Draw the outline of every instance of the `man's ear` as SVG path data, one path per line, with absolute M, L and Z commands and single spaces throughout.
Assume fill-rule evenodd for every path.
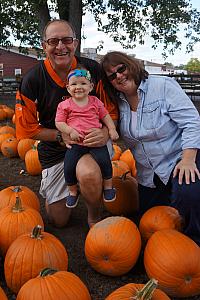
M 46 44 L 43 40 L 41 43 L 44 53 L 46 54 Z
M 75 52 L 79 43 L 79 40 L 78 39 L 74 39 L 74 41 L 73 41 L 75 50 Z

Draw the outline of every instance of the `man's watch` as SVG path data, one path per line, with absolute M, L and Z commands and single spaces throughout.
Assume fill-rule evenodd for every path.
M 63 140 L 62 135 L 60 131 L 58 131 L 56 137 L 56 141 L 60 143 L 61 144 L 63 144 Z

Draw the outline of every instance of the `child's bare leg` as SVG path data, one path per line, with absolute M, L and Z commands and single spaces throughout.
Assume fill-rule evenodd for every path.
M 111 189 L 112 189 L 113 185 L 112 187 L 112 178 L 108 179 L 104 179 L 103 182 L 104 190 Z
M 76 196 L 78 192 L 78 188 L 76 183 L 75 185 L 72 185 L 68 186 L 69 191 L 70 195 L 75 196 Z

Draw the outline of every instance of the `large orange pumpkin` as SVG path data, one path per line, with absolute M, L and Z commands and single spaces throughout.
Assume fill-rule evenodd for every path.
M 8 300 L 8 299 L 3 289 L 0 287 L 0 299 L 3 300 Z
M 128 165 L 124 162 L 120 160 L 114 160 L 116 161 L 112 161 L 112 165 L 113 177 L 116 176 L 120 176 L 129 171 L 130 171 L 130 169 Z
M 178 298 L 195 296 L 200 294 L 200 248 L 195 242 L 185 235 L 173 229 L 164 229 L 166 230 L 157 231 L 150 237 L 145 248 L 144 255 L 144 263 L 147 274 L 150 278 L 155 278 L 159 284 L 159 288 L 170 296 Z
M 4 133 L 0 134 L 0 152 L 1 150 L 1 146 L 4 141 L 10 138 L 14 137 L 15 136 L 11 133 Z
M 24 284 L 20 290 L 17 296 L 17 300 L 49 300 L 53 299 L 64 300 L 91 300 L 91 298 L 88 290 L 84 283 L 80 280 L 78 276 L 70 272 L 64 271 L 58 271 L 50 269 L 45 269 L 41 271 L 39 276 L 35 278 L 31 279 Z
M 129 168 L 131 171 L 132 176 L 136 177 L 137 169 L 136 171 L 135 160 L 130 149 L 128 149 L 123 152 L 122 153 L 120 156 L 119 160 L 124 161 L 129 167 Z
M 4 109 L 2 108 L 0 108 L 0 121 L 2 121 L 6 119 L 7 115 Z
M 5 255 L 6 252 L 11 244 L 16 238 L 22 234 L 31 232 L 32 228 L 39 224 L 44 228 L 44 224 L 41 216 L 40 213 L 36 210 L 32 208 L 27 206 L 23 206 L 19 197 L 16 197 L 16 202 L 14 206 L 10 206 L 6 207 L 1 210 L 0 211 L 0 249 L 2 254 Z
M 120 156 L 122 152 L 122 150 L 120 146 L 116 144 L 113 144 L 114 156 L 113 154 L 112 161 L 119 160 Z
M 139 203 L 138 196 L 138 187 L 137 182 L 135 178 L 131 176 L 127 176 L 128 172 L 120 176 L 117 176 L 113 177 L 113 186 L 115 187 L 116 191 L 116 197 L 115 201 L 111 202 L 105 202 L 104 200 L 104 205 L 108 211 L 112 213 L 114 215 L 122 215 L 126 216 L 130 215 L 134 213 L 138 210 Z
M 136 225 L 130 220 L 124 217 L 119 217 L 109 217 L 95 224 L 90 230 L 87 235 L 85 243 L 85 251 L 86 259 L 94 269 L 98 272 L 102 274 L 113 276 L 118 276 L 127 273 L 135 264 L 138 258 L 140 252 L 141 246 L 141 239 L 139 231 Z
M 6 118 L 8 119 L 12 119 L 12 118 L 14 114 L 14 110 L 10 107 L 6 106 L 2 109 L 6 112 Z
M 15 137 L 11 137 L 7 139 L 2 142 L 1 147 L 1 151 L 3 155 L 9 158 L 16 157 L 18 156 L 17 145 L 18 145 L 18 141 Z
M 30 279 L 36 277 L 42 269 L 49 267 L 50 268 L 54 268 L 62 271 L 66 271 L 68 267 L 68 257 L 66 249 L 63 245 L 56 237 L 49 233 L 45 232 L 41 232 L 41 226 L 37 225 L 33 230 L 31 234 L 24 234 L 19 236 L 15 240 L 11 245 L 8 250 L 5 257 L 4 266 L 5 277 L 7 285 L 10 289 L 16 293 L 18 292 L 22 285 Z
M 156 288 L 157 286 L 157 281 L 153 279 L 152 279 L 146 284 L 129 283 L 117 289 L 108 296 L 105 300 L 128 300 L 132 299 L 139 300 L 166 300 L 170 300 L 170 298 L 162 291 Z
M 151 208 L 143 214 L 139 224 L 139 228 L 143 241 L 147 241 L 154 232 L 159 230 L 168 229 L 175 229 L 179 231 L 181 231 L 183 222 L 182 218 L 179 213 L 175 208 L 168 206 L 156 206 Z
M 35 144 L 35 140 L 27 138 L 25 139 L 21 139 L 18 143 L 17 150 L 20 158 L 23 160 L 25 159 L 25 154 L 26 154 L 28 150 L 32 149 L 33 145 Z
M 36 147 L 33 147 L 33 148 L 27 151 L 25 155 L 25 164 L 27 172 L 31 175 L 37 175 L 41 174 L 42 170 L 42 168 L 39 159 L 38 155 L 38 151 Z
M 5 207 L 11 205 L 13 206 L 15 204 L 16 198 L 18 195 L 20 197 L 22 204 L 22 205 L 29 206 L 39 211 L 40 209 L 40 204 L 39 199 L 35 193 L 29 188 L 25 186 L 10 186 L 0 191 L 0 210 Z

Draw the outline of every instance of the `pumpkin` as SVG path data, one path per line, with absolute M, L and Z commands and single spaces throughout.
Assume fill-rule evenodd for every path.
M 40 209 L 40 204 L 39 199 L 35 193 L 32 190 L 25 186 L 10 186 L 0 191 L 0 210 L 5 207 L 11 205 L 13 206 L 15 203 L 17 195 L 18 196 L 20 197 L 22 205 L 29 206 L 39 211 Z
M 86 258 L 90 265 L 98 272 L 105 275 L 114 276 L 119 276 L 124 274 L 128 272 L 135 264 L 138 258 L 140 252 L 141 246 L 141 239 L 139 231 L 136 225 L 130 220 L 124 217 L 114 216 L 116 217 L 109 217 L 95 224 L 89 231 L 86 238 L 85 245 L 85 252 Z
M 177 209 L 174 208 L 169 206 L 156 206 L 151 208 L 145 212 L 140 220 L 139 227 L 139 228 L 143 241 L 146 242 L 155 231 L 166 229 L 175 229 L 179 231 L 183 230 L 182 229 L 183 221 Z
M 14 137 L 15 135 L 15 129 L 12 127 L 8 125 L 4 125 L 6 126 L 1 126 L 0 129 L 0 134 L 11 133 Z
M 7 115 L 4 109 L 0 108 L 0 121 L 2 121 L 6 119 Z
M 112 161 L 119 160 L 120 156 L 122 152 L 122 150 L 120 146 L 116 144 L 113 144 L 114 156 L 113 154 Z
M 1 150 L 1 146 L 4 141 L 10 138 L 11 138 L 15 136 L 11 133 L 3 133 L 5 134 L 0 134 L 0 152 Z
M 144 264 L 148 277 L 157 279 L 159 284 L 158 287 L 170 296 L 178 298 L 195 296 L 200 294 L 200 248 L 195 242 L 185 235 L 173 229 L 163 229 L 165 230 L 156 231 L 147 242 L 144 253 Z
M 129 172 L 127 172 L 122 175 L 113 177 L 112 181 L 114 186 L 116 190 L 116 197 L 115 201 L 111 202 L 105 202 L 104 200 L 104 205 L 108 211 L 112 213 L 114 215 L 122 215 L 126 216 L 130 215 L 134 213 L 138 210 L 139 203 L 138 194 L 138 187 L 137 182 L 135 178 L 131 176 L 127 176 Z
M 156 288 L 157 286 L 157 282 L 155 279 L 151 279 L 145 284 L 130 283 L 123 286 L 117 289 L 108 296 L 105 300 L 128 300 L 132 299 L 139 300 L 170 300 L 170 298 L 162 291 Z
M 14 110 L 11 108 L 7 106 L 2 109 L 6 112 L 6 118 L 8 119 L 12 119 L 12 118 L 14 114 Z
M 29 174 L 34 176 L 37 175 L 41 174 L 42 170 L 42 168 L 39 160 L 37 148 L 34 146 L 32 149 L 28 150 L 26 154 L 25 155 L 25 162 L 26 170 Z
M 17 300 L 37 300 L 35 299 L 42 300 L 42 299 L 49 300 L 53 299 L 78 300 L 91 300 L 91 298 L 88 290 L 84 283 L 80 280 L 78 276 L 70 272 L 64 271 L 58 271 L 48 268 L 41 271 L 38 277 L 31 279 L 24 284 L 20 290 L 17 296 Z
M 41 216 L 39 212 L 36 210 L 27 206 L 22 206 L 22 204 L 20 199 L 17 195 L 16 200 L 16 202 L 14 206 L 10 206 L 3 208 L 0 212 L 0 245 L 1 253 L 4 255 L 11 244 L 18 236 L 25 233 L 29 233 L 32 229 L 34 227 L 38 224 L 40 224 L 44 228 L 44 224 Z
M 129 168 L 131 171 L 132 176 L 136 177 L 136 173 L 137 173 L 135 164 L 135 160 L 130 149 L 128 149 L 123 152 L 122 153 L 119 159 L 120 160 L 125 162 L 129 167 Z
M 26 154 L 28 150 L 32 149 L 33 145 L 35 144 L 35 140 L 27 138 L 25 139 L 21 139 L 18 143 L 17 149 L 19 157 L 23 160 L 25 159 L 25 154 Z
M 112 164 L 113 177 L 116 176 L 120 176 L 124 174 L 126 172 L 130 171 L 130 169 L 128 165 L 124 162 L 119 160 L 116 160 L 111 162 Z
M 0 287 L 0 299 L 3 300 L 8 300 L 8 299 L 3 289 Z
M 1 144 L 1 151 L 3 155 L 9 158 L 16 157 L 18 156 L 17 145 L 18 145 L 18 141 L 15 137 L 11 137 L 7 139 Z
M 25 234 L 18 236 L 8 249 L 5 258 L 4 265 L 4 269 L 5 277 L 7 285 L 13 292 L 18 293 L 18 292 L 22 285 L 30 279 L 36 277 L 42 269 L 49 267 L 57 269 L 61 271 L 66 271 L 68 267 L 68 256 L 64 246 L 56 237 L 49 233 L 45 232 L 41 232 L 42 227 L 38 225 L 33 230 L 31 234 Z

